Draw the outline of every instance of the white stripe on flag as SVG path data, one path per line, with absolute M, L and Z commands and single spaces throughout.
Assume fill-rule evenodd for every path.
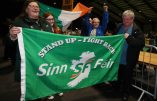
M 21 96 L 20 101 L 25 101 L 25 95 L 26 91 L 25 93 L 26 89 L 25 86 L 26 88 L 25 81 L 26 83 L 25 79 L 26 81 L 25 73 L 26 69 L 25 66 L 26 68 L 25 59 L 25 53 L 24 46 L 23 42 L 24 44 L 23 39 L 22 29 L 23 28 L 19 27 L 21 31 L 20 32 L 18 35 L 18 40 L 20 53 L 21 59 L 21 68 L 20 66 L 21 70 Z
M 74 12 L 73 12 L 62 10 L 61 13 L 58 18 L 61 22 L 62 21 L 63 28 L 62 29 L 64 32 L 66 28 L 68 28 L 72 21 L 80 17 L 82 11 Z

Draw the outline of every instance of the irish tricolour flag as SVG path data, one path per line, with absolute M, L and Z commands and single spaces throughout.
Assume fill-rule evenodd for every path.
M 77 19 L 78 18 L 82 16 L 88 12 L 89 8 L 80 3 L 78 3 L 72 11 L 68 11 L 55 8 L 49 6 L 42 3 L 40 3 L 40 8 L 41 12 L 40 10 L 40 15 L 42 15 L 46 12 L 51 12 L 54 16 L 57 23 L 60 28 L 62 28 L 62 31 L 64 31 L 68 28 L 72 21 Z

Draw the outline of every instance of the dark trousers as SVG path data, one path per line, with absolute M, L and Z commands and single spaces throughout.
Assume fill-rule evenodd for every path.
M 136 66 L 123 65 L 119 65 L 118 77 L 118 81 L 120 85 L 120 87 L 122 94 L 129 95 L 130 93 L 131 82 L 132 80 L 133 68 Z

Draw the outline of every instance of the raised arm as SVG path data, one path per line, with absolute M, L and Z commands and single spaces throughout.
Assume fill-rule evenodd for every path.
M 109 18 L 108 7 L 107 5 L 104 5 L 103 10 L 104 8 L 103 18 L 102 16 L 102 21 L 101 25 L 104 31 L 106 30 L 108 22 L 109 22 Z

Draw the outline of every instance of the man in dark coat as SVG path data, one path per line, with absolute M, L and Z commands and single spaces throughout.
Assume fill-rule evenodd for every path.
M 130 10 L 127 10 L 123 12 L 122 17 L 123 22 L 122 23 L 118 25 L 117 30 L 117 34 L 124 34 L 125 40 L 126 38 L 121 55 L 121 59 L 119 67 L 118 81 L 120 81 L 122 93 L 122 99 L 123 101 L 127 101 L 129 96 L 130 91 L 131 81 L 132 77 L 133 69 L 138 61 L 139 54 L 141 49 L 144 47 L 145 43 L 144 39 L 144 35 L 140 29 L 134 22 L 134 16 L 135 18 L 134 12 Z

